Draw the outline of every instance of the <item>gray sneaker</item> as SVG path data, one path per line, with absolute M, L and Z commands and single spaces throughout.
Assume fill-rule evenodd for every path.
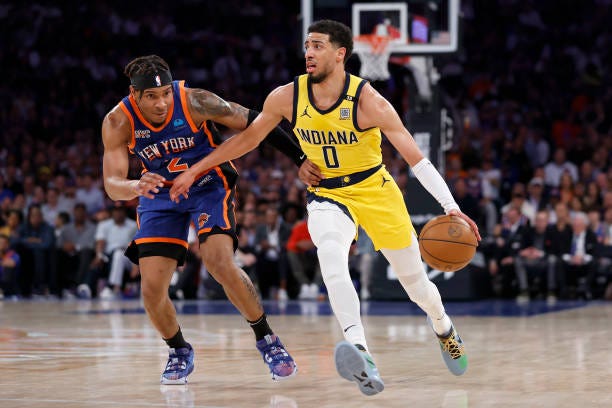
M 463 342 L 453 325 L 451 325 L 451 330 L 445 336 L 441 336 L 434 332 L 436 335 L 444 362 L 451 373 L 457 376 L 464 374 L 467 369 L 468 363 L 467 356 Z M 433 325 L 430 318 L 427 316 L 427 321 L 433 332 Z
M 337 370 L 340 376 L 349 381 L 356 382 L 361 392 L 366 395 L 374 395 L 384 390 L 384 384 L 374 363 L 370 355 L 362 345 L 354 345 L 346 341 L 341 341 L 336 345 L 334 353 L 334 358 Z

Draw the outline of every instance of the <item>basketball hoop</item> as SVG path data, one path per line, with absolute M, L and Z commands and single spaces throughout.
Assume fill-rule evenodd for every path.
M 360 76 L 373 81 L 386 81 L 391 77 L 388 68 L 388 64 L 391 53 L 389 46 L 392 37 L 387 35 L 365 34 L 367 35 L 360 35 L 354 38 L 355 47 L 353 52 L 358 55 L 361 63 Z

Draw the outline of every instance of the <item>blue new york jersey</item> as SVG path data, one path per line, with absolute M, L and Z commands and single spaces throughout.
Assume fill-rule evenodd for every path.
M 166 122 L 157 127 L 148 122 L 143 116 L 131 95 L 126 97 L 121 101 L 120 106 L 130 119 L 132 130 L 132 139 L 129 147 L 131 151 L 139 157 L 145 170 L 160 174 L 169 181 L 210 153 L 221 141 L 213 122 L 207 121 L 198 128 L 191 117 L 187 107 L 185 86 L 184 81 L 173 81 L 172 86 L 174 103 L 168 112 Z M 203 173 L 191 188 L 197 190 L 211 180 Z

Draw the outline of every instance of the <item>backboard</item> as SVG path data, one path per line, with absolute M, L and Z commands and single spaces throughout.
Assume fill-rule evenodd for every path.
M 303 40 L 305 40 L 308 26 L 314 21 L 322 19 L 331 19 L 339 21 L 352 28 L 354 37 L 373 34 L 390 36 L 389 51 L 395 54 L 404 54 L 423 55 L 454 52 L 458 49 L 460 0 L 409 0 L 405 1 L 377 0 L 364 1 L 354 0 L 301 0 Z M 358 41 L 354 43 L 356 51 L 368 45 Z

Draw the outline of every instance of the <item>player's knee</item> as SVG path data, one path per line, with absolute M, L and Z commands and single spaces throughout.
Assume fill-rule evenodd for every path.
M 217 253 L 208 253 L 203 259 L 206 268 L 210 275 L 222 286 L 231 285 L 233 281 L 237 282 L 239 277 L 238 269 L 234 263 L 233 258 L 226 256 L 228 255 Z
M 160 283 L 145 279 L 142 279 L 141 284 L 141 292 L 145 308 L 147 308 L 151 305 L 156 305 L 160 303 L 167 295 L 167 287 Z
M 383 254 L 388 261 L 396 275 L 400 278 L 403 277 L 416 277 L 412 280 L 416 280 L 426 276 L 425 271 L 416 240 L 416 237 L 413 237 L 413 241 L 410 246 L 397 250 L 382 249 Z
M 405 286 L 405 290 L 412 301 L 420 305 L 426 305 L 432 303 L 432 300 L 439 296 L 436 286 L 425 276 L 423 278 L 419 279 L 414 282 L 410 284 Z
M 347 279 L 351 280 L 348 275 L 348 261 L 349 245 L 344 245 L 332 237 L 321 239 L 321 245 L 317 248 L 317 252 L 321 268 L 321 272 L 326 284 L 332 283 L 336 280 Z

